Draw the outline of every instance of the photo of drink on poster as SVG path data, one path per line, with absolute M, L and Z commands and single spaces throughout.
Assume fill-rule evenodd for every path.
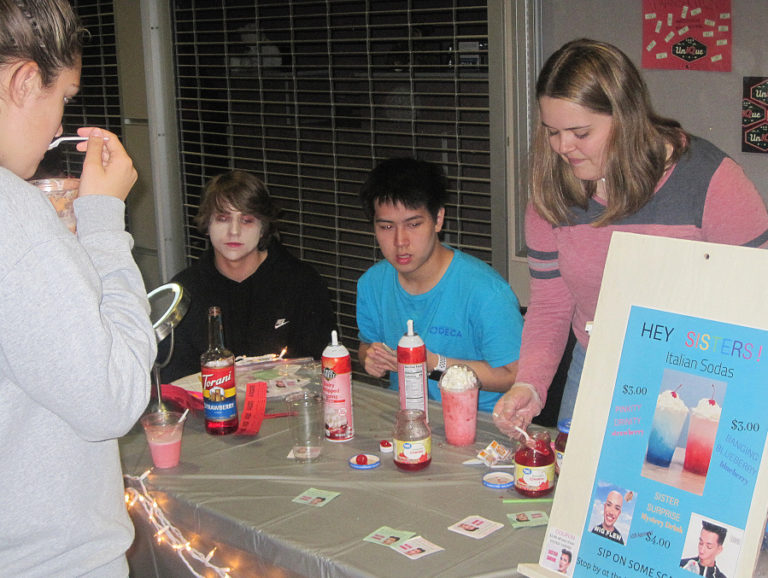
M 646 456 L 641 475 L 686 491 L 702 495 L 720 420 L 721 410 L 727 386 L 727 382 L 667 368 L 664 373 L 652 421 Z M 695 360 L 683 357 L 679 362 L 693 367 Z

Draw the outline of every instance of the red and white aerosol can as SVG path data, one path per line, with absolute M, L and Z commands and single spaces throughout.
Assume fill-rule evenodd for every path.
M 331 342 L 324 350 L 322 354 L 322 382 L 324 401 L 325 436 L 328 441 L 341 442 L 351 440 L 354 436 L 354 430 L 351 383 L 351 361 L 349 352 L 338 340 L 337 330 L 333 330 L 331 334 Z
M 398 381 L 401 409 L 423 410 L 428 422 L 426 348 L 423 341 L 413 328 L 413 320 L 409 319 L 407 323 L 407 331 L 399 341 L 397 349 Z

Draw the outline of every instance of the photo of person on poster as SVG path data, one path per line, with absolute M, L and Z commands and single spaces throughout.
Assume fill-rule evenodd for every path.
M 628 535 L 635 503 L 634 498 L 635 492 L 612 484 L 599 481 L 593 503 L 590 524 L 591 532 L 619 544 L 625 545 L 625 539 Z
M 708 520 L 694 514 L 691 519 L 680 565 L 681 568 L 694 574 L 711 578 L 726 578 L 734 576 L 735 563 L 738 557 L 738 550 L 731 546 L 741 542 L 742 532 L 719 522 Z
M 620 532 L 615 526 L 615 524 L 621 514 L 623 506 L 623 495 L 616 491 L 611 491 L 608 495 L 603 505 L 603 521 L 592 529 L 592 533 L 600 535 L 623 545 L 625 542 Z
M 564 574 L 569 575 L 569 569 L 572 558 L 572 554 L 570 550 L 563 548 L 560 554 L 558 562 L 558 571 Z

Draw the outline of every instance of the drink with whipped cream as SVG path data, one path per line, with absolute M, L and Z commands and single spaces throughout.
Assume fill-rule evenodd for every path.
M 689 413 L 689 409 L 681 399 L 677 393 L 671 390 L 665 390 L 658 397 L 646 456 L 647 462 L 664 467 L 669 467 L 679 438 L 686 419 Z
M 450 445 L 463 446 L 472 444 L 475 442 L 479 383 L 474 371 L 466 365 L 452 365 L 446 369 L 440 379 L 439 384 L 441 395 L 446 440 Z
M 702 398 L 692 411 L 688 434 L 684 464 L 684 469 L 690 472 L 706 476 L 708 470 L 715 440 L 721 412 L 721 408 L 714 399 Z

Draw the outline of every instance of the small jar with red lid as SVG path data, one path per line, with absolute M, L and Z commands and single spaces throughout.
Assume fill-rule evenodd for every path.
M 564 455 L 572 419 L 568 418 L 559 421 L 557 426 L 558 432 L 555 443 L 556 473 L 559 475 Z
M 515 454 L 515 489 L 522 495 L 528 497 L 540 497 L 548 494 L 554 489 L 555 473 L 555 456 L 551 446 L 551 439 L 547 430 L 536 428 L 532 428 L 528 430 L 529 438 L 521 443 L 519 448 Z

